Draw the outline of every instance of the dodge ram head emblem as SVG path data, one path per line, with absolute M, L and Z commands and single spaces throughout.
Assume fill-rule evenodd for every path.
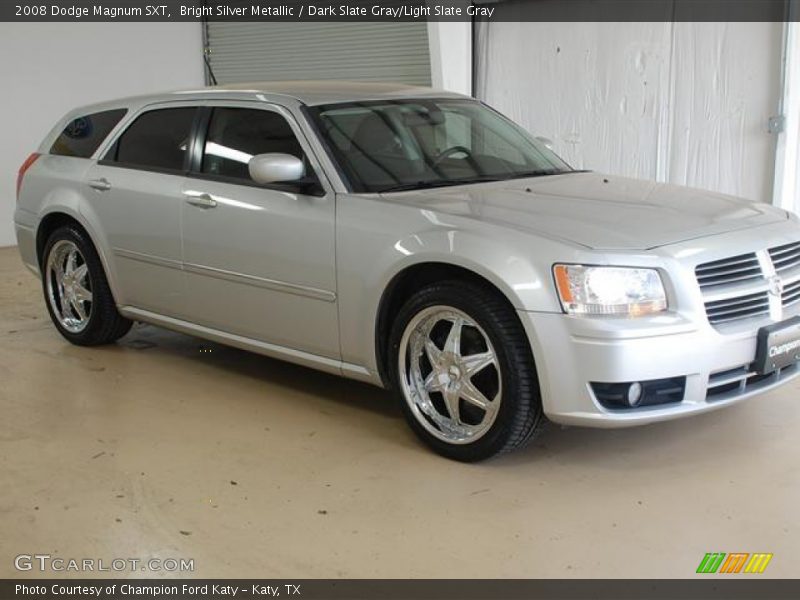
M 784 283 L 782 279 L 778 276 L 773 276 L 768 279 L 768 290 L 770 294 L 774 296 L 779 297 L 783 294 L 784 290 Z

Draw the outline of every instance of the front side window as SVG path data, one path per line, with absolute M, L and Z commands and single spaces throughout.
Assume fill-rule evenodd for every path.
M 570 167 L 554 153 L 514 123 L 478 102 L 459 99 L 410 99 L 406 100 L 363 102 L 326 105 L 312 108 L 311 113 L 335 160 L 347 175 L 354 192 L 377 192 L 546 175 L 571 171 Z
M 178 172 L 183 171 L 191 129 L 196 108 L 175 108 L 173 109 L 158 109 L 147 112 L 138 117 L 120 137 L 112 149 L 108 159 L 128 166 Z
M 214 108 L 212 113 L 204 148 L 201 169 L 202 173 L 252 182 L 249 175 L 248 164 L 252 157 L 259 154 L 272 153 L 290 154 L 305 161 L 305 155 L 299 142 L 286 119 L 278 113 L 267 110 L 239 108 Z M 310 167 L 306 163 L 306 172 L 310 173 Z
M 90 114 L 79 117 L 70 121 L 51 147 L 50 154 L 83 158 L 90 158 L 126 113 L 128 109 L 114 109 Z

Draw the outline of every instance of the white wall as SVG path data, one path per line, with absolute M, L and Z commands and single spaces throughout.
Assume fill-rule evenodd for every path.
M 200 23 L 0 23 L 0 113 L 3 117 L 2 138 L 0 142 L 0 246 L 15 244 L 12 221 L 15 202 L 15 183 L 18 167 L 60 117 L 76 106 L 117 97 L 203 85 L 202 38 Z
M 782 40 L 783 23 L 676 23 L 672 35 L 672 90 L 670 104 L 671 122 L 667 132 L 665 180 L 729 193 L 772 203 L 777 135 L 768 132 L 768 120 L 779 111 Z
M 472 24 L 468 22 L 443 22 L 429 21 L 428 26 L 428 35 L 430 51 L 432 87 L 462 94 L 471 95 L 472 91 Z
M 775 205 L 800 213 L 800 23 L 795 21 L 784 24 L 785 43 L 784 64 L 784 90 L 782 112 L 785 118 L 784 129 L 778 139 L 776 155 L 775 191 L 774 189 Z
M 776 137 L 767 130 L 768 119 L 778 111 L 782 33 L 782 23 L 522 23 L 495 21 L 481 28 L 478 38 L 479 70 L 478 95 L 537 134 L 554 139 L 557 151 L 576 167 L 705 188 L 768 202 L 772 200 Z

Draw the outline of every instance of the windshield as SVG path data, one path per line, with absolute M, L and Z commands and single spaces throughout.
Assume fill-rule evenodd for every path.
M 359 102 L 312 107 L 311 112 L 324 139 L 355 192 L 379 192 L 554 174 L 571 171 L 570 167 L 553 152 L 517 125 L 481 103 L 466 99 L 410 99 L 406 100 Z

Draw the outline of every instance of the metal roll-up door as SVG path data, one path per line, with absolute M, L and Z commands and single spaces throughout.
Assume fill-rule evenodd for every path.
M 208 22 L 206 26 L 206 40 L 210 63 L 219 84 L 253 81 L 304 80 L 327 79 L 387 81 L 426 86 L 431 85 L 430 58 L 426 23 L 403 22 L 399 23 L 304 23 L 260 22 L 256 23 Z

